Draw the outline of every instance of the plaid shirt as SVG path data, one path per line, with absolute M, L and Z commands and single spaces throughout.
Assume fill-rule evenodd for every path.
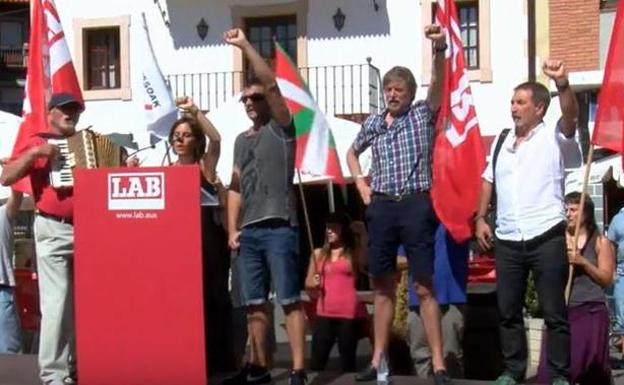
M 358 155 L 372 145 L 371 187 L 372 191 L 392 195 L 400 195 L 430 190 L 432 178 L 431 168 L 434 126 L 434 115 L 426 101 L 418 101 L 405 113 L 395 119 L 389 128 L 385 122 L 386 111 L 369 116 L 364 123 L 353 144 L 354 151 Z

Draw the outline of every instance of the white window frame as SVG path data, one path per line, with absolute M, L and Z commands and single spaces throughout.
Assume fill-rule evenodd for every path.
M 129 63 L 130 53 L 129 40 L 130 15 L 122 15 L 124 16 L 105 18 L 77 18 L 73 20 L 73 25 L 75 41 L 75 66 L 78 79 L 83 93 L 83 97 L 85 101 L 94 100 L 130 100 L 132 96 L 130 80 L 130 68 Z M 84 38 L 84 32 L 89 29 L 104 28 L 115 28 L 119 28 L 120 60 L 120 87 L 112 89 L 91 90 L 85 89 L 86 83 L 86 75 L 84 66 L 86 62 L 86 42 Z

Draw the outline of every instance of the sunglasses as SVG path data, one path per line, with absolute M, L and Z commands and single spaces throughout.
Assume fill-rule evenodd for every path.
M 246 100 L 251 100 L 253 102 L 259 102 L 264 100 L 265 98 L 266 97 L 262 94 L 258 93 L 256 93 L 249 95 L 245 95 L 241 96 L 240 100 L 242 103 L 246 103 L 248 101 Z

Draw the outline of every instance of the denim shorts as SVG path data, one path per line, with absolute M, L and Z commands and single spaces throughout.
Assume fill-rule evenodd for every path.
M 282 305 L 289 305 L 300 301 L 301 284 L 300 279 L 300 269 L 298 235 L 298 228 L 286 225 L 281 226 L 261 225 L 248 225 L 241 230 L 240 243 L 240 253 L 236 260 L 241 292 L 245 305 L 259 305 L 265 303 L 271 288 L 275 290 L 278 302 Z
M 404 246 L 408 260 L 410 277 L 424 276 L 429 277 L 433 274 L 434 237 L 438 224 L 428 192 L 419 192 L 407 196 L 399 200 L 384 199 L 383 196 L 373 195 L 372 200 L 366 210 L 366 218 L 369 235 L 369 272 L 374 277 L 379 277 L 396 272 L 397 251 L 400 244 Z

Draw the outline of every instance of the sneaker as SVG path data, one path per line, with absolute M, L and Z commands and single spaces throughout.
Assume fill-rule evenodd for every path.
M 497 378 L 494 384 L 495 385 L 516 385 L 520 383 L 516 380 L 510 375 L 506 373 L 503 373 L 502 375 Z
M 452 381 L 446 370 L 439 370 L 435 372 L 433 376 L 435 385 L 452 385 Z
M 564 378 L 560 377 L 558 377 L 554 379 L 553 378 L 552 385 L 569 385 L 569 381 Z
M 371 381 L 376 380 L 377 376 L 377 370 L 374 366 L 370 365 L 369 366 L 355 375 L 355 381 L 360 382 Z
M 289 385 L 306 385 L 307 381 L 307 376 L 304 370 L 300 369 L 296 370 L 294 369 L 289 372 Z
M 272 381 L 271 375 L 267 368 L 251 364 L 246 364 L 240 371 L 233 376 L 225 379 L 222 383 L 222 385 L 251 385 L 270 384 Z

